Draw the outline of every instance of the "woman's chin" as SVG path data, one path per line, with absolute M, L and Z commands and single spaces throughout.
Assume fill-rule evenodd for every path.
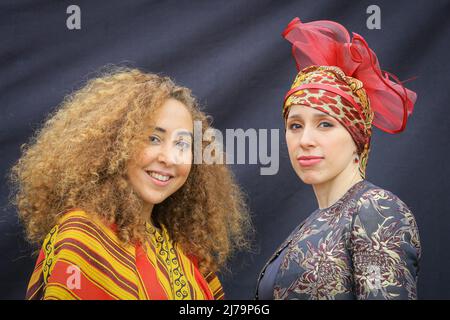
M 164 196 L 156 196 L 154 197 L 147 197 L 147 198 L 143 200 L 146 200 L 144 201 L 153 205 L 157 205 L 161 203 L 168 198 Z
M 323 183 L 324 182 L 324 178 L 319 174 L 316 172 L 309 171 L 307 172 L 297 172 L 297 174 L 302 181 L 303 183 L 311 185 Z
M 140 195 L 141 200 L 143 200 L 146 204 L 155 205 L 162 203 L 162 202 L 168 198 L 169 197 L 165 194 L 164 194 L 157 192 L 149 192 Z

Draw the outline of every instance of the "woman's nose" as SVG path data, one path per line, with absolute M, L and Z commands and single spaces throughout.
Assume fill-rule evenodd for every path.
M 311 128 L 305 127 L 302 132 L 300 137 L 300 141 L 299 142 L 301 147 L 306 148 L 313 146 L 315 146 L 316 142 L 315 141 L 315 137 L 314 132 Z
M 164 163 L 166 165 L 170 165 L 174 163 L 173 151 L 171 150 L 169 146 L 165 145 L 166 146 L 162 146 L 159 150 L 157 158 L 158 162 Z
M 175 146 L 169 143 L 167 145 L 163 145 L 159 150 L 158 156 L 157 159 L 159 162 L 163 163 L 167 166 L 168 166 L 180 164 L 186 163 L 184 162 L 189 160 L 186 159 L 186 155 L 182 152 Z

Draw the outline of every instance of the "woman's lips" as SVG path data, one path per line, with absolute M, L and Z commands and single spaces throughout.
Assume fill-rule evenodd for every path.
M 322 159 L 323 161 L 323 157 L 307 156 L 303 156 L 297 158 L 299 164 L 303 167 L 309 167 L 318 164 Z
M 168 185 L 171 181 L 173 177 L 171 175 L 170 178 L 168 180 L 164 181 L 161 180 L 156 178 L 157 177 L 152 176 L 152 173 L 148 171 L 146 171 L 148 178 L 157 186 L 163 187 Z

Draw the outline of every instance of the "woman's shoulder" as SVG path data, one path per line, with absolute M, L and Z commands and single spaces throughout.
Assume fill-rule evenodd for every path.
M 67 243 L 71 246 L 79 246 L 88 244 L 92 247 L 103 247 L 108 246 L 121 247 L 126 250 L 132 252 L 132 248 L 126 248 L 121 244 L 115 231 L 114 224 L 108 224 L 95 215 L 87 212 L 81 209 L 74 209 L 61 213 L 57 223 L 50 233 L 54 239 L 55 247 L 67 247 Z
M 84 210 L 83 209 L 73 208 L 74 209 L 69 209 L 60 213 L 57 215 L 58 219 L 58 223 L 56 224 L 60 225 L 72 220 L 87 221 L 92 219 L 93 217 L 92 215 L 88 213 Z
M 57 226 L 60 232 L 67 230 L 74 234 L 80 233 L 93 232 L 95 231 L 100 232 L 105 232 L 112 231 L 115 229 L 100 219 L 94 214 L 89 213 L 81 209 L 71 209 L 60 214 L 57 222 Z
M 392 192 L 370 183 L 366 189 L 358 198 L 356 214 L 353 220 L 353 229 L 363 230 L 368 236 L 375 235 L 381 236 L 389 234 L 394 235 L 409 234 L 413 242 L 419 242 L 418 235 L 418 229 L 415 217 L 409 207 L 396 195 Z
M 390 214 L 394 216 L 408 216 L 413 214 L 410 209 L 397 195 L 390 191 L 383 188 L 377 186 L 367 181 L 365 190 L 361 193 L 357 200 L 357 207 L 359 213 L 364 212 L 377 212 L 386 214 Z
M 134 247 L 122 245 L 118 242 L 114 232 L 98 218 L 85 211 L 76 209 L 60 213 L 57 223 L 47 235 L 42 245 L 37 263 L 27 293 L 27 298 L 60 299 L 91 299 L 95 298 L 106 299 L 123 295 L 127 299 L 133 299 L 135 294 L 129 295 L 129 292 L 116 285 L 111 279 L 122 279 L 133 274 L 135 267 L 135 254 Z M 133 281 L 133 276 L 126 281 Z

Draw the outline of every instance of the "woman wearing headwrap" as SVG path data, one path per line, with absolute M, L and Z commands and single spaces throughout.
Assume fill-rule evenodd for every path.
M 395 77 L 380 69 L 376 56 L 361 36 L 354 34 L 352 40 L 343 25 L 330 21 L 316 21 L 304 24 L 297 17 L 285 29 L 283 36 L 292 43 L 292 51 L 299 71 L 290 90 L 286 94 L 283 107 L 288 151 L 293 168 L 302 181 L 313 186 L 319 207 L 293 231 L 264 266 L 257 283 L 256 299 L 416 299 L 418 267 L 421 251 L 417 226 L 413 215 L 407 206 L 394 194 L 365 180 L 365 175 L 373 125 L 386 132 L 398 133 L 404 130 L 407 118 L 411 114 L 416 97 L 415 93 L 405 88 Z

